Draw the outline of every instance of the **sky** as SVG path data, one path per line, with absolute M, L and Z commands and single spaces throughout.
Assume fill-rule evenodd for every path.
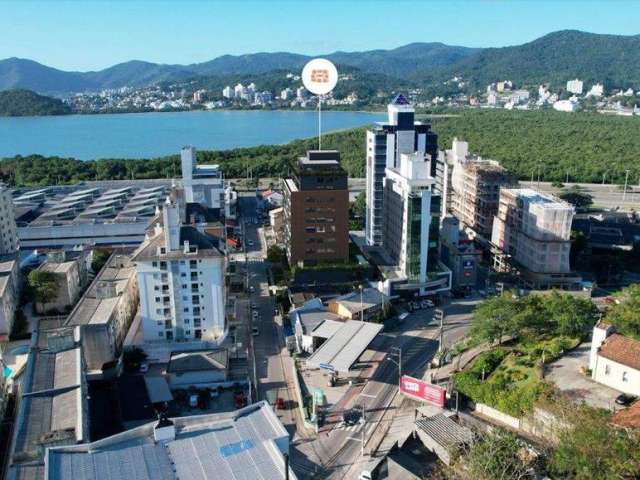
M 633 35 L 640 33 L 639 19 L 640 4 L 633 0 L 590 1 L 586 0 L 469 0 L 465 1 L 425 0 L 308 0 L 165 1 L 147 0 L 94 1 L 90 0 L 63 1 L 0 0 L 0 59 L 11 57 L 27 58 L 64 70 L 97 70 L 132 59 L 161 63 L 187 64 L 207 61 L 224 54 L 284 51 L 314 55 L 340 50 L 351 51 L 392 48 L 414 42 L 435 42 L 473 47 L 497 47 L 524 43 L 551 32 L 564 29 L 575 29 L 598 33 Z

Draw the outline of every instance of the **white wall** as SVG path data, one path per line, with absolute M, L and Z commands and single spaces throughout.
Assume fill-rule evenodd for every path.
M 592 378 L 597 382 L 610 387 L 616 390 L 636 396 L 640 396 L 640 370 L 636 370 L 628 366 L 623 365 L 598 355 L 595 368 L 592 372 Z

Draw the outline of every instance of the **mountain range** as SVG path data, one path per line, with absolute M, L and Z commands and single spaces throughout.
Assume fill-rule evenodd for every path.
M 596 34 L 570 30 L 551 33 L 526 44 L 499 48 L 471 48 L 434 43 L 414 43 L 394 49 L 357 52 L 335 52 L 324 56 L 340 66 L 356 68 L 364 73 L 378 74 L 421 83 L 440 82 L 457 75 L 469 80 L 474 86 L 480 87 L 497 80 L 510 79 L 519 84 L 532 84 L 546 82 L 559 85 L 569 79 L 577 77 L 589 82 L 602 81 L 609 87 L 640 87 L 640 35 L 628 36 Z M 248 54 L 236 56 L 225 55 L 206 62 L 187 65 L 158 64 L 136 60 L 118 64 L 100 71 L 82 72 L 71 72 L 55 69 L 27 59 L 11 58 L 0 60 L 0 90 L 23 88 L 46 94 L 63 94 L 129 86 L 138 87 L 165 81 L 181 81 L 196 77 L 253 75 L 280 70 L 298 71 L 312 57 L 294 53 L 276 52 Z

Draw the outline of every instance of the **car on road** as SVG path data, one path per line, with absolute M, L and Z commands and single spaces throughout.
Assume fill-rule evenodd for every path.
M 252 313 L 252 317 L 255 319 L 259 317 L 259 312 L 257 310 L 253 310 Z
M 254 302 L 251 303 L 251 307 L 253 310 L 257 309 L 257 304 Z
M 342 419 L 345 425 L 350 426 L 357 424 L 360 419 L 360 412 L 357 408 L 353 408 L 349 410 L 348 410 L 343 413 L 343 415 Z
M 424 308 L 432 308 L 435 306 L 433 302 L 430 300 L 423 300 L 421 303 L 421 307 Z
M 247 241 L 247 246 L 252 247 L 254 246 L 254 242 L 252 240 L 248 240 L 250 241 Z
M 624 394 L 621 394 L 615 398 L 615 403 L 622 406 L 628 406 L 635 402 L 639 398 L 633 395 L 629 394 L 622 393 Z
M 257 336 L 259 335 L 259 331 L 258 327 L 252 327 L 252 334 L 253 336 Z
M 285 402 L 283 398 L 282 397 L 278 397 L 275 404 L 276 410 L 283 410 L 285 407 Z
M 254 286 L 250 286 L 249 289 L 249 290 L 252 294 L 255 290 Z

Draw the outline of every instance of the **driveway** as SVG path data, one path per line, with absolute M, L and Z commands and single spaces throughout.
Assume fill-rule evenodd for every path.
M 559 359 L 546 366 L 545 373 L 547 380 L 553 382 L 559 390 L 574 401 L 579 402 L 583 401 L 593 407 L 614 410 L 621 408 L 615 404 L 614 400 L 621 392 L 595 382 L 581 372 L 581 367 L 588 368 L 591 342 L 585 342 Z

